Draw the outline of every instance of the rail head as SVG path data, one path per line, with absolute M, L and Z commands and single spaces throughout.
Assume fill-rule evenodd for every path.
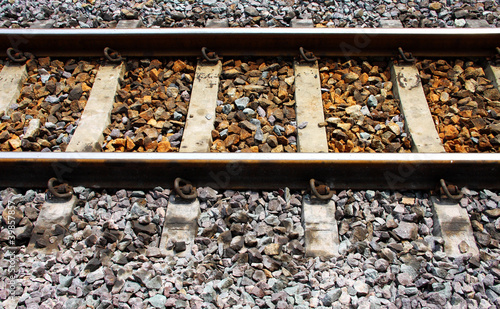
M 201 48 L 206 47 L 217 52 L 221 56 L 298 56 L 300 46 L 312 51 L 318 56 L 354 57 L 361 56 L 397 56 L 398 46 L 418 57 L 445 56 L 478 56 L 485 57 L 494 55 L 500 39 L 500 28 L 423 29 L 415 28 L 394 28 L 390 29 L 368 28 L 196 28 L 140 28 L 138 29 L 0 29 L 0 50 L 3 54 L 10 47 L 41 56 L 52 56 L 91 57 L 102 56 L 105 47 L 110 47 L 120 52 L 124 56 L 145 56 L 150 57 L 173 56 L 201 56 Z
M 435 154 L 419 153 L 383 154 L 349 153 L 334 154 L 318 153 L 257 153 L 122 153 L 0 153 L 0 162 L 2 172 L 0 179 L 0 186 L 44 187 L 49 178 L 56 177 L 73 185 L 96 186 L 110 188 L 152 188 L 158 185 L 171 187 L 175 178 L 180 177 L 191 180 L 195 186 L 210 186 L 215 188 L 254 189 L 269 189 L 277 187 L 306 188 L 311 178 L 321 180 L 338 189 L 350 188 L 355 189 L 433 189 L 443 179 L 456 185 L 477 188 L 499 189 L 500 157 L 496 154 L 455 154 L 441 153 Z

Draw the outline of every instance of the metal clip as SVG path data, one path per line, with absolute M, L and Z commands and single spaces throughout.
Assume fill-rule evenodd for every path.
M 446 183 L 444 179 L 440 179 L 440 190 L 441 194 L 444 194 L 449 198 L 453 200 L 459 200 L 463 197 L 463 193 L 455 186 L 451 185 L 446 185 Z M 450 192 L 450 190 L 452 190 L 459 193 L 452 195 Z
M 202 47 L 201 51 L 204 59 L 209 62 L 218 62 L 220 59 L 218 55 L 214 52 L 207 49 L 209 48 L 206 47 Z
M 121 54 L 114 50 L 108 47 L 105 47 L 104 50 L 104 55 L 107 60 L 111 62 L 120 62 L 124 60 L 124 59 L 121 55 Z
M 317 61 L 317 57 L 315 57 L 313 53 L 308 51 L 305 51 L 303 47 L 300 47 L 299 50 L 300 54 L 302 58 L 303 59 L 308 62 L 313 62 Z
M 413 57 L 412 53 L 407 52 L 406 54 L 400 46 L 398 49 L 400 55 L 404 61 L 409 63 L 413 63 L 417 60 Z
M 334 191 L 330 189 L 327 185 L 314 179 L 310 179 L 310 184 L 311 192 L 318 198 L 324 200 L 328 200 L 333 196 L 334 192 Z
M 58 181 L 57 178 L 54 177 L 48 180 L 48 189 L 50 193 L 54 196 L 58 198 L 67 199 L 71 198 L 73 194 L 73 188 L 67 184 L 65 183 L 61 183 L 58 185 L 54 185 L 54 183 Z
M 16 63 L 23 63 L 27 61 L 32 55 L 28 53 L 24 53 L 21 51 L 11 47 L 7 49 L 7 55 L 10 60 Z
M 176 178 L 174 181 L 174 187 L 175 191 L 181 198 L 186 199 L 194 199 L 197 197 L 197 193 L 196 189 L 190 182 L 185 180 L 181 178 Z

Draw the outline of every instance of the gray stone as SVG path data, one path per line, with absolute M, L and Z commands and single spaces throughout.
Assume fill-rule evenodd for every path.
M 339 299 L 342 293 L 342 291 L 340 288 L 336 288 L 336 289 L 331 290 L 326 293 L 322 300 L 324 306 L 330 307 L 335 302 Z
M 381 249 L 380 253 L 379 253 L 381 257 L 389 261 L 390 262 L 394 261 L 394 260 L 396 257 L 395 253 L 390 249 L 388 248 L 384 248 L 382 249 Z
M 268 224 L 274 226 L 278 226 L 280 223 L 279 218 L 277 216 L 273 215 L 269 215 L 263 220 Z
M 408 240 L 415 240 L 418 236 L 418 226 L 417 224 L 403 221 L 401 222 L 400 222 L 398 226 L 394 231 L 396 235 L 403 239 Z
M 141 286 L 138 283 L 130 281 L 126 281 L 123 287 L 123 291 L 126 292 L 135 293 L 140 290 Z
M 79 100 L 83 92 L 81 84 L 77 84 L 70 92 L 68 98 L 70 101 Z
M 236 251 L 238 251 L 242 249 L 244 245 L 244 238 L 241 236 L 236 236 L 234 237 L 233 237 L 230 244 L 230 248 L 231 248 Z
M 384 272 L 388 269 L 389 265 L 389 262 L 385 259 L 378 259 L 375 263 L 375 269 L 380 272 Z
M 404 286 L 408 286 L 412 284 L 412 277 L 407 273 L 404 272 L 397 275 L 397 277 L 398 283 Z
M 401 272 L 409 275 L 411 280 L 413 281 L 418 275 L 417 271 L 411 266 L 405 265 L 407 264 L 402 264 L 401 267 Z
M 262 143 L 264 138 L 264 134 L 261 128 L 257 128 L 255 132 L 254 140 L 260 143 Z
M 219 289 L 224 290 L 230 288 L 234 283 L 232 279 L 228 277 L 220 281 L 218 285 Z
M 145 285 L 151 278 L 153 275 L 151 272 L 142 268 L 133 272 L 133 276 L 136 280 L 136 281 Z
M 257 282 L 262 281 L 266 281 L 267 279 L 266 274 L 261 270 L 256 270 L 251 278 Z
M 146 287 L 149 289 L 161 289 L 162 287 L 162 281 L 160 276 L 155 276 L 146 282 Z
M 463 18 L 469 13 L 465 10 L 458 10 L 457 12 L 456 10 L 454 14 L 456 18 Z
M 137 203 L 134 203 L 131 208 L 130 210 L 130 214 L 132 218 L 137 218 L 141 216 L 144 216 L 149 214 L 149 211 L 145 208 L 141 206 Z
M 72 282 L 74 278 L 74 276 L 70 276 L 70 275 L 67 276 L 59 275 L 59 286 L 64 287 L 70 287 Z
M 456 27 L 460 28 L 465 27 L 466 23 L 465 19 L 456 19 L 454 23 Z
M 248 5 L 246 6 L 245 7 L 244 12 L 248 15 L 254 17 L 256 17 L 260 15 L 256 8 L 252 6 Z
M 412 296 L 417 295 L 419 292 L 418 288 L 414 287 L 405 287 L 404 292 L 405 290 L 405 295 Z
M 76 309 L 83 305 L 84 305 L 84 299 L 75 298 L 71 298 L 67 300 L 64 306 L 65 309 Z
M 250 101 L 251 100 L 247 97 L 242 97 L 240 98 L 235 100 L 234 102 L 237 108 L 237 109 L 241 110 L 245 109 Z
M 91 283 L 93 283 L 98 280 L 104 279 L 104 272 L 102 267 L 99 267 L 98 269 L 88 274 L 86 278 L 86 282 Z
M 167 300 L 166 296 L 158 294 L 154 296 L 147 299 L 146 298 L 146 302 L 149 302 L 153 307 L 158 308 L 165 308 L 165 305 Z
M 354 289 L 355 289 L 358 296 L 363 296 L 368 294 L 369 292 L 369 285 L 364 282 L 357 280 L 354 284 Z

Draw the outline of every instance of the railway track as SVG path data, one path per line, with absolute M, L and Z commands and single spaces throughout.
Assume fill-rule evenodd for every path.
M 4 267 L 9 274 L 23 266 L 57 299 L 68 300 L 73 309 L 84 304 L 97 307 L 94 297 L 104 298 L 101 307 L 139 307 L 141 298 L 153 307 L 182 306 L 316 307 L 381 306 L 498 306 L 499 280 L 498 256 L 500 227 L 498 196 L 500 95 L 495 43 L 500 35 L 496 29 L 439 30 L 357 29 L 120 29 L 112 30 L 0 30 L 0 51 L 15 46 L 15 58 L 28 58 L 18 63 L 8 59 L 1 70 L 0 186 L 24 189 L 45 188 L 50 178 L 49 192 L 2 190 L 4 225 L 0 232 Z M 36 298 L 42 287 L 20 289 L 29 275 L 13 277 L 8 305 L 30 305 L 29 296 Z M 57 301 L 41 296 L 39 302 L 54 306 Z M 162 269 L 161 264 L 168 263 L 170 270 Z

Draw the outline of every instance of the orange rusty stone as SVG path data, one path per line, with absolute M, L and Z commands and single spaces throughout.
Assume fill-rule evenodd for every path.
M 228 130 L 228 134 L 239 134 L 241 130 L 241 129 L 238 125 L 237 123 L 231 123 L 233 124 L 229 125 Z
M 152 69 L 149 73 L 149 77 L 154 81 L 152 82 L 157 82 L 158 80 L 158 71 L 157 69 Z
M 216 140 L 216 139 L 220 138 L 220 135 L 218 131 L 214 129 L 214 130 L 211 131 L 212 140 Z
M 111 142 L 107 144 L 105 148 L 107 149 L 105 150 L 106 152 L 110 151 L 112 151 L 110 152 L 115 151 L 115 149 L 112 144 Z
M 295 134 L 296 130 L 296 127 L 291 125 L 286 125 L 285 128 L 285 135 L 288 136 L 294 134 Z
M 338 104 L 344 104 L 346 103 L 344 99 L 342 99 L 342 97 L 334 92 L 331 92 L 331 99 L 333 103 Z
M 139 116 L 140 117 L 146 120 L 147 121 L 148 121 L 154 117 L 154 113 L 153 113 L 152 109 L 149 109 L 145 111 L 140 113 Z
M 282 146 L 281 144 L 277 146 L 270 151 L 273 153 L 280 153 L 284 151 L 284 149 L 283 144 Z
M 83 82 L 82 85 L 82 90 L 83 92 L 87 92 L 91 90 L 92 88 L 87 85 L 87 83 Z
M 453 115 L 450 119 L 454 124 L 458 124 L 460 120 L 460 117 L 456 115 Z
M 180 72 L 186 68 L 186 63 L 180 60 L 176 60 L 172 68 L 173 71 L 177 73 Z
M 363 86 L 364 85 L 368 82 L 368 80 L 369 77 L 367 73 L 362 73 L 359 79 L 359 80 Z
M 16 138 L 11 138 L 13 139 L 8 140 L 9 145 L 13 148 L 11 149 L 17 149 L 21 147 L 22 141 L 20 139 Z
M 467 153 L 468 151 L 468 147 L 464 145 L 456 144 L 455 147 L 455 152 L 462 153 Z
M 472 117 L 472 111 L 470 110 L 463 110 L 459 112 L 459 114 L 461 117 L 468 118 Z
M 158 143 L 157 151 L 160 152 L 168 152 L 173 151 L 173 147 L 172 149 L 170 142 L 167 140 L 165 140 Z
M 238 143 L 240 139 L 239 140 L 239 135 L 235 134 L 231 134 L 225 139 L 224 143 L 226 148 L 236 144 Z
M 466 139 L 469 139 L 471 136 L 469 131 L 465 126 L 463 127 L 462 128 L 462 129 L 460 133 L 460 136 Z
M 277 139 L 278 143 L 284 146 L 287 146 L 288 144 L 288 139 L 284 136 L 280 135 L 282 136 L 277 136 Z
M 156 150 L 157 146 L 158 146 L 158 142 L 156 140 L 152 142 L 150 138 L 145 138 L 144 141 L 146 151 L 152 151 Z
M 433 103 L 438 102 L 440 100 L 440 96 L 434 93 L 430 93 L 429 96 L 429 100 Z
M 245 140 L 253 136 L 252 135 L 252 134 L 246 130 L 242 129 L 240 131 L 240 140 Z
M 452 125 L 448 125 L 444 127 L 444 138 L 448 140 L 454 139 L 458 137 L 459 133 L 459 131 L 455 128 L 456 127 Z
M 127 141 L 123 138 L 118 138 L 112 141 L 114 147 L 117 148 L 115 147 L 125 146 L 126 142 Z
M 347 140 L 345 147 L 345 152 L 351 152 L 351 151 L 355 146 L 352 140 L 348 139 L 350 140 Z
M 228 129 L 229 125 L 230 125 L 229 122 L 230 121 L 224 120 L 217 126 L 217 130 L 221 131 L 225 129 Z
M 479 144 L 478 142 L 479 149 L 483 150 L 487 150 L 491 148 L 492 148 L 492 146 L 488 139 L 486 137 L 482 136 L 479 139 Z
M 131 138 L 129 137 L 127 137 L 126 140 L 126 146 L 125 144 L 127 151 L 131 151 L 135 148 L 135 144 Z
M 214 141 L 214 142 L 211 147 L 211 150 L 219 152 L 223 152 L 226 151 L 226 148 L 223 140 L 217 139 L 219 140 Z

